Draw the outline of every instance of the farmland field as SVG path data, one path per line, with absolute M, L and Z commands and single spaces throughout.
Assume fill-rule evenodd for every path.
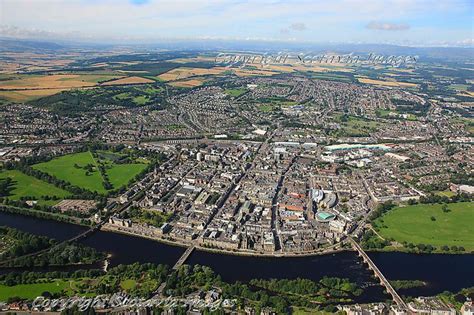
M 179 81 L 175 81 L 170 83 L 170 85 L 177 87 L 190 88 L 202 85 L 204 82 L 204 80 L 200 80 L 196 78 L 197 79 L 192 79 Z
M 114 75 L 92 74 L 55 74 L 53 75 L 23 75 L 16 77 L 12 77 L 12 79 L 0 81 L 0 89 L 7 90 L 49 89 L 51 88 L 56 89 L 65 89 L 83 87 L 93 86 L 103 81 L 105 81 L 121 77 Z
M 37 99 L 39 98 L 56 94 L 65 90 L 66 89 L 41 89 L 23 90 L 19 90 L 9 91 L 0 89 L 0 98 L 10 101 L 19 102 L 25 102 Z
M 387 86 L 398 87 L 416 87 L 419 85 L 412 83 L 405 82 L 391 81 L 387 81 L 377 80 L 366 78 L 358 78 L 358 81 L 362 83 L 377 85 Z
M 432 245 L 438 247 L 445 246 L 461 246 L 465 248 L 467 252 L 474 251 L 474 235 L 473 231 L 474 221 L 474 202 L 464 202 L 447 204 L 449 211 L 444 213 L 441 204 L 424 204 L 395 208 L 376 220 L 375 224 L 380 234 L 385 238 L 392 238 L 398 242 L 406 242 L 416 244 Z
M 222 69 L 216 69 L 210 68 L 212 69 L 200 68 L 192 68 L 180 67 L 171 70 L 158 76 L 162 80 L 167 81 L 171 81 L 175 80 L 188 78 L 194 76 L 211 75 L 215 75 L 223 73 L 226 70 Z
M 106 82 L 102 84 L 103 86 L 116 85 L 138 84 L 143 84 L 154 83 L 154 81 L 146 78 L 133 76 L 135 77 L 130 77 L 122 78 L 115 80 Z
M 8 197 L 9 198 L 14 200 L 18 200 L 22 197 L 29 197 L 41 199 L 41 197 L 47 195 L 53 197 L 64 198 L 70 194 L 66 191 L 46 182 L 37 179 L 31 176 L 29 176 L 17 170 L 7 170 L 0 172 L 0 179 L 9 178 L 13 180 L 12 188 Z

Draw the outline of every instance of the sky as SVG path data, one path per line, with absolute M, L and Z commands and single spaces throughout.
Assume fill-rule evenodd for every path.
M 417 46 L 474 46 L 474 0 L 285 0 L 86 0 L 0 0 L 0 36 L 21 38 L 74 40 L 96 42 L 151 43 L 166 39 L 210 39 L 342 43 L 384 43 Z

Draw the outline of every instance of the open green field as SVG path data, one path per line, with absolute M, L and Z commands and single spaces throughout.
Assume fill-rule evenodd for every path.
M 119 188 L 124 185 L 125 185 L 138 174 L 148 165 L 139 163 L 133 164 L 115 164 L 109 169 L 105 169 L 110 181 L 114 188 Z
M 434 193 L 437 195 L 442 196 L 444 196 L 450 198 L 456 195 L 457 194 L 451 191 L 438 191 Z
M 229 95 L 233 97 L 237 97 L 247 92 L 247 89 L 241 88 L 237 88 L 239 89 L 226 89 L 224 92 Z
M 334 81 L 347 82 L 351 82 L 355 79 L 353 79 L 353 75 L 350 73 L 333 73 L 330 72 L 326 73 L 313 73 L 311 74 L 311 78 L 315 79 L 326 80 Z
M 412 121 L 416 121 L 417 119 L 417 117 L 415 115 L 408 113 L 406 118 L 405 118 L 402 116 L 396 116 L 401 114 L 400 113 L 396 111 L 387 110 L 383 109 L 380 109 L 376 111 L 377 116 L 380 117 L 385 118 L 389 117 L 401 119 L 404 119 Z
M 138 105 L 142 105 L 146 104 L 149 100 L 149 98 L 148 97 L 144 95 L 139 95 L 141 96 L 137 96 L 133 98 L 133 101 Z
M 340 115 L 336 117 L 337 121 L 341 123 L 341 129 L 336 132 L 336 135 L 345 136 L 369 136 L 373 132 L 377 131 L 381 124 L 375 121 L 354 116 Z
M 467 252 L 474 251 L 474 202 L 464 202 L 462 203 L 452 203 L 447 205 L 449 212 L 443 212 L 442 208 L 442 204 L 422 204 L 395 208 L 376 220 L 375 224 L 379 233 L 385 238 L 392 238 L 398 242 L 406 242 L 416 244 L 432 245 L 436 247 L 447 246 L 461 246 L 465 248 Z M 434 222 L 431 217 L 435 218 Z
M 53 197 L 64 198 L 71 194 L 68 192 L 55 186 L 27 175 L 17 170 L 6 170 L 0 172 L 0 179 L 11 178 L 13 181 L 12 189 L 10 191 L 8 198 L 15 200 L 19 199 L 26 196 L 39 199 L 43 196 L 47 195 Z M 58 201 L 52 201 L 56 203 Z
M 454 123 L 461 123 L 465 125 L 465 130 L 471 134 L 474 134 L 474 119 L 470 118 L 455 118 L 450 120 Z
M 12 286 L 0 285 L 0 301 L 6 301 L 10 297 L 18 297 L 28 299 L 34 299 L 39 296 L 44 292 L 50 292 L 51 294 L 58 293 L 69 287 L 69 282 L 62 280 L 57 280 L 45 283 L 27 284 L 23 284 Z
M 467 91 L 469 87 L 469 85 L 465 84 L 451 84 L 449 87 L 450 89 L 458 91 Z
M 322 311 L 317 311 L 309 307 L 308 308 L 292 306 L 292 314 L 295 315 L 324 315 L 335 314 L 333 313 Z
M 135 288 L 137 284 L 137 281 L 132 279 L 129 279 L 121 281 L 120 286 L 121 288 L 125 290 L 129 290 Z
M 268 112 L 272 111 L 274 107 L 271 105 L 260 105 L 259 104 L 258 109 L 263 112 Z
M 81 152 L 79 153 L 71 154 L 59 157 L 46 162 L 33 165 L 33 168 L 49 174 L 50 175 L 70 183 L 74 185 L 91 191 L 95 191 L 101 193 L 105 193 L 106 191 L 102 184 L 102 177 L 90 152 Z M 82 168 L 89 164 L 94 165 L 91 173 Z M 76 163 L 80 168 L 74 167 Z
M 130 92 L 124 92 L 113 96 L 113 99 L 118 100 L 129 100 L 133 101 L 136 105 L 143 105 L 150 101 L 150 100 L 149 96 L 145 94 L 145 95 L 132 96 Z
M 114 190 L 128 184 L 129 181 L 146 168 L 147 164 L 143 163 L 117 164 L 113 162 L 122 157 L 120 154 L 104 151 L 98 151 L 99 159 L 95 159 L 91 152 L 87 151 L 63 156 L 50 160 L 50 161 L 33 165 L 33 168 L 49 174 L 59 179 L 63 180 L 81 188 L 100 193 L 106 193 L 107 191 L 103 185 L 104 179 L 99 169 L 99 164 L 105 165 L 105 171 Z

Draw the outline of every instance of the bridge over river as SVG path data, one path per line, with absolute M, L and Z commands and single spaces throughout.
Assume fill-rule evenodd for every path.
M 382 273 L 371 259 L 358 243 L 351 237 L 348 238 L 352 245 L 354 249 L 358 252 L 359 256 L 363 258 L 364 263 L 367 263 L 369 269 L 373 271 L 376 277 L 380 280 L 380 284 L 385 287 L 387 291 L 392 297 L 392 298 L 397 305 L 406 309 L 408 309 L 406 304 Z
M 173 270 L 177 270 L 180 266 L 184 264 L 184 263 L 188 258 L 194 250 L 195 249 L 195 245 L 190 245 L 186 250 L 175 264 L 173 267 Z

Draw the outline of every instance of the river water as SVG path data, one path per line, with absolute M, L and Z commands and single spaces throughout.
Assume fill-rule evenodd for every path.
M 195 251 L 186 263 L 191 265 L 198 264 L 209 266 L 226 281 L 247 281 L 254 278 L 268 279 L 273 278 L 306 278 L 317 281 L 326 275 L 347 278 L 365 288 L 364 294 L 356 299 L 358 303 L 384 301 L 389 298 L 355 253 L 348 251 L 320 256 L 285 258 L 257 257 L 247 257 Z M 370 257 L 389 280 L 422 280 L 428 284 L 423 287 L 398 291 L 402 295 L 423 296 L 433 295 L 447 290 L 455 292 L 465 287 L 474 286 L 474 254 L 459 255 L 388 253 L 369 253 Z M 84 245 L 93 247 L 100 251 L 111 254 L 110 266 L 138 262 L 143 263 L 148 262 L 172 265 L 177 261 L 185 249 L 138 237 L 102 231 L 98 231 L 81 241 Z M 59 240 L 68 239 L 87 229 L 80 226 L 50 220 L 0 212 L 0 224 L 34 234 L 47 236 Z M 12 270 L 0 270 L 1 274 Z

